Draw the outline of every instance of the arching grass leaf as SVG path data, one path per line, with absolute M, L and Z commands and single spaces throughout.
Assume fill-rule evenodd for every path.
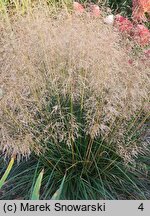
M 5 172 L 0 180 L 0 189 L 1 189 L 5 182 L 11 170 L 14 163 L 14 156 L 9 163 Z
M 59 200 L 60 199 L 60 195 L 61 195 L 64 183 L 65 182 L 66 174 L 65 175 L 62 180 L 61 184 L 59 188 L 54 194 L 51 199 L 52 200 Z
M 31 198 L 31 200 L 39 200 L 39 194 L 41 186 L 41 184 L 44 172 L 44 170 L 43 168 L 39 175 L 34 186 Z

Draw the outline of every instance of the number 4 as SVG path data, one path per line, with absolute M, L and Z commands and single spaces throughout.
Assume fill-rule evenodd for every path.
M 143 203 L 141 203 L 138 208 L 139 210 L 143 211 L 144 209 Z

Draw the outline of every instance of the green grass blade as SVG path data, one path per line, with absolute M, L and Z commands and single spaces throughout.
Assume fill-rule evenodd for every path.
M 1 189 L 5 182 L 11 170 L 14 163 L 14 158 L 12 158 L 8 165 L 8 166 L 0 181 L 0 189 Z
M 32 197 L 33 189 L 35 184 L 38 171 L 39 165 L 39 161 L 38 161 L 34 174 L 32 182 L 32 185 L 30 191 L 30 197 Z
M 37 179 L 34 187 L 33 190 L 31 198 L 31 200 L 39 200 L 39 194 L 41 186 L 41 184 L 44 172 L 44 168 L 40 173 Z
M 59 188 L 54 194 L 51 199 L 52 200 L 59 200 L 60 199 L 60 195 L 61 195 L 64 183 L 65 182 L 66 174 L 65 175 L 62 180 L 61 184 Z

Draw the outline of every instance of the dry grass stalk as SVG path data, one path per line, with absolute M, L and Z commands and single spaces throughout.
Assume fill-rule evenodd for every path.
M 43 9 L 31 15 L 21 16 L 11 22 L 11 28 L 2 22 L 0 28 L 0 83 L 2 94 L 0 102 L 0 149 L 6 154 L 30 155 L 31 151 L 41 152 L 43 148 L 40 144 L 46 145 L 48 140 L 52 140 L 57 145 L 64 143 L 70 146 L 81 136 L 80 129 L 88 136 L 92 139 L 98 139 L 99 136 L 110 144 L 116 145 L 116 149 L 125 160 L 130 161 L 140 152 L 144 152 L 147 146 L 132 140 L 132 134 L 129 146 L 126 146 L 125 136 L 127 132 L 130 120 L 138 116 L 148 116 L 149 84 L 149 68 L 141 64 L 137 59 L 134 65 L 128 64 L 129 57 L 124 46 L 120 46 L 120 38 L 113 28 L 103 23 L 101 19 L 91 19 L 87 15 L 79 16 L 69 16 L 63 13 L 53 18 Z M 78 121 L 75 111 L 82 111 L 83 122 Z

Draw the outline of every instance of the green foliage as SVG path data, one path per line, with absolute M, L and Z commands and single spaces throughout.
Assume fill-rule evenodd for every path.
M 113 11 L 115 11 L 117 13 L 121 13 L 123 15 L 127 16 L 131 16 L 132 12 L 132 0 L 107 0 L 108 6 L 109 4 Z
M 44 169 L 40 172 L 34 184 L 34 180 L 36 177 L 37 170 L 36 168 L 35 173 L 33 179 L 33 190 L 31 186 L 31 195 L 30 200 L 39 200 L 40 198 L 40 191 L 43 177 L 44 171 Z M 4 185 L 9 174 L 12 169 L 12 167 L 14 163 L 14 158 L 12 158 L 5 172 L 0 181 L 0 189 L 1 189 L 3 185 Z M 64 183 L 66 176 L 65 174 L 64 176 L 58 190 L 55 192 L 51 199 L 54 200 L 59 200 L 62 192 Z M 21 172 L 23 173 L 18 173 L 18 174 L 9 179 L 8 183 L 12 184 L 13 180 L 16 182 L 16 187 L 18 183 L 18 186 L 22 191 L 22 186 L 21 182 L 17 182 L 17 177 L 20 175 L 24 174 L 26 172 Z M 22 199 L 22 197 L 25 198 L 24 194 L 22 193 L 20 198 Z M 13 193 L 15 193 L 15 187 L 13 187 Z M 37 164 L 37 169 L 39 166 L 39 161 Z M 29 170 L 30 169 L 27 169 L 27 173 Z M 26 181 L 25 182 L 26 184 Z
M 139 161 L 136 167 L 131 164 L 125 165 L 119 156 L 112 147 L 109 148 L 104 142 L 95 142 L 95 145 L 99 146 L 99 153 L 94 152 L 94 147 L 92 150 L 89 160 L 81 160 L 81 155 L 76 152 L 75 155 L 75 161 L 73 162 L 70 156 L 72 155 L 71 151 L 63 148 L 58 152 L 55 155 L 49 150 L 45 156 L 41 155 L 39 160 L 31 159 L 26 162 L 22 162 L 12 170 L 12 174 L 8 180 L 7 183 L 10 187 L 0 199 L 15 199 L 19 195 L 18 199 L 29 199 L 30 190 L 32 195 L 31 200 L 44 199 L 48 200 L 51 199 L 55 200 L 62 199 L 76 199 L 80 200 L 85 199 L 126 199 L 147 199 L 150 197 L 147 193 L 150 182 L 150 165 L 148 156 L 142 156 L 138 159 Z M 35 169 L 41 169 L 42 165 L 44 168 L 40 173 L 36 179 L 35 176 L 39 171 Z M 45 170 L 45 173 L 43 177 L 43 170 Z M 67 175 L 63 175 L 66 171 Z M 34 177 L 36 181 L 34 185 Z M 15 197 L 11 197 L 13 193 Z M 42 181 L 42 187 L 40 186 Z

